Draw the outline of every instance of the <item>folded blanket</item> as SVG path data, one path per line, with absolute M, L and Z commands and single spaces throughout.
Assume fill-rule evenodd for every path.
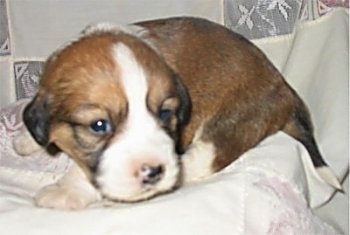
M 305 198 L 308 192 L 308 183 L 304 168 L 311 165 L 307 151 L 300 143 L 280 131 L 273 136 L 269 137 L 255 148 L 249 151 L 223 171 L 195 184 L 188 185 L 170 194 L 159 197 L 149 201 L 136 204 L 115 204 L 104 207 L 100 204 L 94 204 L 91 208 L 77 212 L 42 209 L 34 207 L 30 198 L 26 197 L 18 190 L 3 189 L 0 193 L 0 221 L 4 234 L 22 234 L 29 230 L 35 234 L 75 234 L 79 233 L 90 234 L 103 234 L 108 232 L 122 234 L 250 234 L 339 234 L 336 230 L 322 221 L 312 213 Z M 18 171 L 14 174 L 1 170 L 0 185 L 5 185 L 13 181 L 13 189 L 22 185 L 28 195 L 34 193 L 36 188 L 48 183 L 47 177 L 53 179 L 52 173 Z M 14 221 L 24 221 L 21 226 L 14 226 Z M 6 175 L 14 177 L 9 179 Z M 33 187 L 28 187 L 28 183 Z
M 62 154 L 54 158 L 42 151 L 24 158 L 17 156 L 11 147 L 12 138 L 22 126 L 21 119 L 19 114 L 28 100 L 21 101 L 13 108 L 4 109 L 0 128 L 3 138 L 0 162 L 0 219 L 1 229 L 4 234 L 21 234 L 29 230 L 35 234 L 74 234 L 78 233 L 91 234 L 103 234 L 105 230 L 112 233 L 131 234 L 281 234 L 338 234 L 336 230 L 312 214 L 308 204 L 320 198 L 316 192 L 324 191 L 322 195 L 327 196 L 331 188 L 320 179 L 314 169 L 307 151 L 301 144 L 283 132 L 279 132 L 265 140 L 256 147 L 247 152 L 238 160 L 222 171 L 200 182 L 188 185 L 170 194 L 159 197 L 149 201 L 136 204 L 112 204 L 105 208 L 105 202 L 94 204 L 89 209 L 75 212 L 36 208 L 33 204 L 32 198 L 41 187 L 55 182 L 73 164 L 66 155 Z M 16 221 L 24 221 L 23 226 L 13 226 Z

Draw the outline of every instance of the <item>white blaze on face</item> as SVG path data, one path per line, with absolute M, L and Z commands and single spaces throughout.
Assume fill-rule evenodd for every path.
M 155 119 L 147 108 L 147 103 L 146 99 L 148 87 L 146 74 L 129 47 L 122 43 L 118 43 L 114 48 L 114 57 L 120 71 L 120 80 L 127 98 L 128 104 L 128 114 L 125 127 L 118 135 L 114 141 L 104 152 L 101 157 L 98 174 L 96 181 L 102 193 L 106 196 L 111 199 L 127 201 L 134 201 L 141 200 L 170 189 L 175 185 L 178 179 L 179 171 L 177 156 L 174 151 L 174 142 L 157 123 Z M 143 165 L 156 166 L 162 165 L 164 172 L 160 181 L 154 184 L 143 184 L 140 172 Z

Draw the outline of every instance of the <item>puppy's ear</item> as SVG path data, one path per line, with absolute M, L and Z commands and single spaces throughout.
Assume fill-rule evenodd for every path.
M 37 95 L 27 106 L 24 110 L 23 115 L 23 121 L 26 126 L 28 130 L 36 141 L 39 144 L 43 146 L 47 146 L 49 141 L 49 121 L 48 98 Z
M 175 75 L 174 77 L 176 89 L 177 89 L 177 93 L 179 94 L 180 102 L 180 106 L 177 113 L 178 119 L 179 120 L 178 124 L 180 128 L 186 124 L 189 120 L 191 112 L 191 102 L 190 97 L 186 88 L 182 82 L 179 76 Z

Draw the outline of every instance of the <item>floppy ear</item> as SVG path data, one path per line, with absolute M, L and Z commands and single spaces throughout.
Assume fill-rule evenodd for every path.
M 38 144 L 44 146 L 48 145 L 49 139 L 49 119 L 48 102 L 47 98 L 44 98 L 37 95 L 27 106 L 24 110 L 23 115 L 23 121 L 29 131 Z
M 174 74 L 174 79 L 177 92 L 179 94 L 180 102 L 180 106 L 177 112 L 179 123 L 178 122 L 179 128 L 180 128 L 186 124 L 189 120 L 191 112 L 191 101 L 190 97 L 186 88 L 182 82 L 179 76 L 175 75 Z

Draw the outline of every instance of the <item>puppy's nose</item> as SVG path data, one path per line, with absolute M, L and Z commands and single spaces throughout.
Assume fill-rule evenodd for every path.
M 164 172 L 164 168 L 163 165 L 151 166 L 153 165 L 143 164 L 140 170 L 140 174 L 142 181 L 143 184 L 156 184 L 162 177 Z

